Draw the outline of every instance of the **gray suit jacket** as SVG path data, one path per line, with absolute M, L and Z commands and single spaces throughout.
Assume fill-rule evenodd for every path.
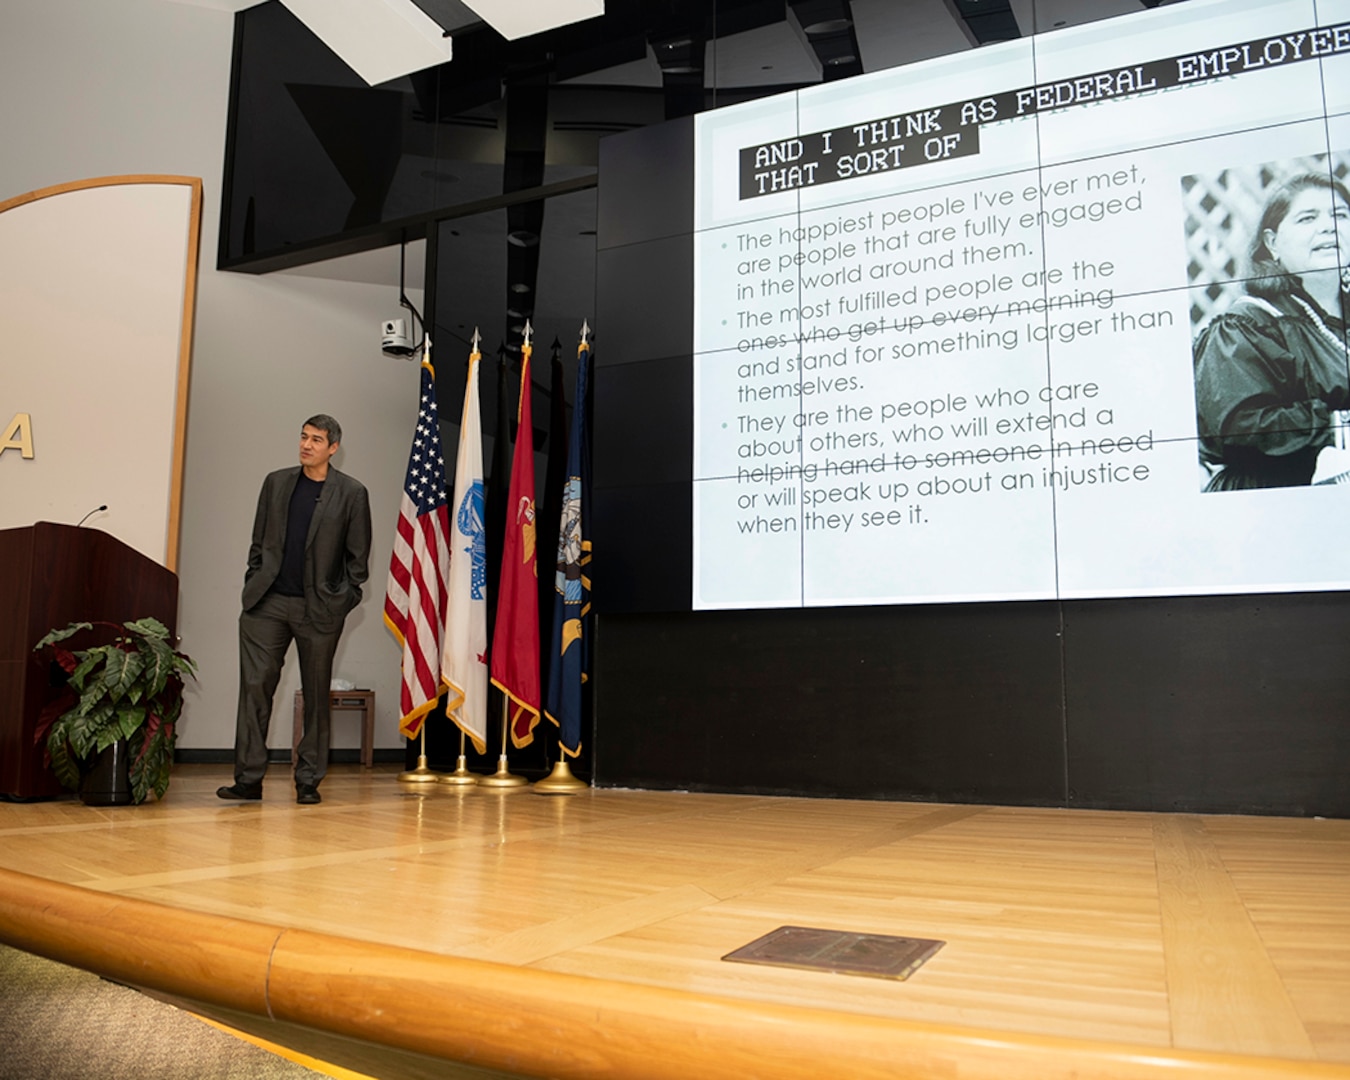
M 347 614 L 359 604 L 362 596 L 361 586 L 368 577 L 367 565 L 371 540 L 371 522 L 367 491 L 363 484 L 330 466 L 307 534 L 304 570 L 304 588 L 307 620 L 320 632 L 340 629 Z M 261 601 L 274 582 L 281 568 L 289 505 L 302 466 L 298 465 L 270 473 L 263 482 L 256 513 L 242 597 L 243 610 L 248 611 Z

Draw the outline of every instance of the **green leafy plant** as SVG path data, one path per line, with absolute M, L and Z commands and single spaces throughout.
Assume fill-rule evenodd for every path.
M 68 788 L 78 789 L 81 764 L 120 740 L 127 742 L 130 759 L 129 775 L 134 803 L 143 802 L 151 791 L 160 799 L 168 788 L 177 724 L 182 708 L 184 679 L 195 675 L 196 663 L 174 648 L 167 627 L 151 617 L 121 624 L 78 622 L 48 633 L 33 649 L 52 648 L 57 663 L 67 675 L 67 692 L 46 708 L 36 731 L 37 742 L 45 739 L 51 766 L 59 781 Z M 112 643 L 71 651 L 58 644 L 97 625 L 116 630 Z

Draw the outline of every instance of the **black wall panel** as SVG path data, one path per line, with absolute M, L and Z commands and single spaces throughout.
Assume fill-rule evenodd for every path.
M 693 242 L 689 235 L 640 242 L 613 248 L 598 247 L 596 261 L 597 320 L 604 319 L 605 350 L 596 352 L 596 368 L 668 356 L 693 355 Z
M 592 505 L 591 525 L 595 558 L 603 558 L 604 575 L 593 575 L 593 599 L 596 609 L 611 613 L 626 611 L 677 611 L 690 605 L 692 506 L 689 483 L 644 483 L 597 489 Z
M 599 144 L 600 194 L 597 222 L 597 246 L 602 249 L 679 236 L 688 236 L 693 230 L 694 192 L 693 170 L 694 124 L 691 116 L 680 120 L 646 127 L 623 134 L 622 138 L 603 139 Z
M 1343 593 L 1078 601 L 1064 605 L 1067 734 L 1071 805 L 1151 810 L 1246 812 L 1350 816 L 1350 687 L 1345 658 L 1350 641 L 1350 604 Z
M 607 614 L 599 620 L 596 676 L 597 784 L 620 786 L 1164 811 L 1350 816 L 1350 683 L 1343 656 L 1350 639 L 1350 606 L 1341 594 L 1292 595 L 768 611 Z
M 607 421 L 593 435 L 594 456 L 593 477 L 596 487 L 624 486 L 681 482 L 686 485 L 685 502 L 692 500 L 687 486 L 692 483 L 692 373 L 688 356 L 597 367 L 594 382 L 595 409 Z
M 606 785 L 1015 804 L 1062 803 L 1064 773 L 1058 616 L 1052 604 L 985 605 L 606 615 L 598 623 L 596 676 L 597 782 Z

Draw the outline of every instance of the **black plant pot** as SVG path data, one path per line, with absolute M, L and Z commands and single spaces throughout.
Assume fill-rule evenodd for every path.
M 92 758 L 86 771 L 82 773 L 79 794 L 82 803 L 91 806 L 113 806 L 130 805 L 134 802 L 129 775 L 130 752 L 125 741 L 119 740 Z

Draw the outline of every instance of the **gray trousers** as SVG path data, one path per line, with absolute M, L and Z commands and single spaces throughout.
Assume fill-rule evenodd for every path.
M 239 650 L 240 674 L 235 751 L 235 781 L 250 785 L 262 782 L 268 763 L 267 739 L 275 692 L 288 647 L 293 639 L 297 647 L 304 705 L 303 735 L 296 754 L 295 783 L 317 786 L 327 773 L 330 737 L 329 693 L 334 655 L 342 631 L 317 632 L 305 619 L 305 598 L 267 594 L 254 608 L 239 615 Z

